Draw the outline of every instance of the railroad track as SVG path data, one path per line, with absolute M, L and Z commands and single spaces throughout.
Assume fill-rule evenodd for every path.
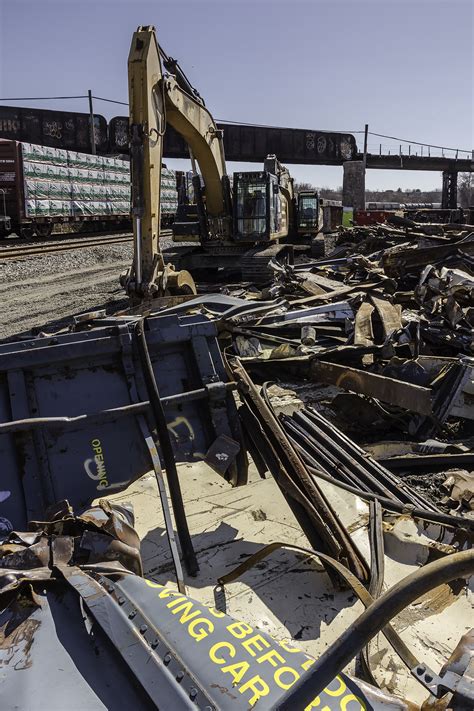
M 0 261 L 12 259 L 25 259 L 33 256 L 100 246 L 128 243 L 132 243 L 132 235 L 128 234 L 112 235 L 108 234 L 103 236 L 94 235 L 90 236 L 85 236 L 58 241 L 50 240 L 42 242 L 35 241 L 34 243 L 20 244 L 13 246 L 0 244 Z M 171 237 L 171 230 L 164 230 L 159 234 L 163 237 Z

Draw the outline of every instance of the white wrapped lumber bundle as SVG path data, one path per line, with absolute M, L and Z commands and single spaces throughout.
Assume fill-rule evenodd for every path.
M 27 217 L 38 216 L 85 216 L 90 217 L 106 215 L 126 216 L 130 215 L 130 166 L 128 161 L 26 143 L 22 143 L 23 166 L 25 181 L 25 208 Z M 173 214 L 177 208 L 176 177 L 174 171 L 163 167 L 161 188 L 162 214 Z

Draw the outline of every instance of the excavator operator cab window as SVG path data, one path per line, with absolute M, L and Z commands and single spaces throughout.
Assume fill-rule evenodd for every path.
M 245 241 L 261 241 L 267 239 L 268 231 L 269 196 L 269 186 L 267 173 L 234 173 L 235 234 L 236 238 Z
M 318 226 L 318 198 L 317 194 L 305 195 L 300 194 L 298 197 L 298 227 L 311 228 Z

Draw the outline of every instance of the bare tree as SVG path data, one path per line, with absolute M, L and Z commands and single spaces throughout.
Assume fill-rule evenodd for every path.
M 294 185 L 294 189 L 296 193 L 298 193 L 304 191 L 313 191 L 317 189 L 312 184 L 305 182 L 295 182 Z
M 474 180 L 471 173 L 460 173 L 458 179 L 458 201 L 461 207 L 466 208 L 470 207 L 474 202 Z

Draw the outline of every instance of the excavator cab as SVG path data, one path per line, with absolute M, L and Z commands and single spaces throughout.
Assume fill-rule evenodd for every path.
M 281 192 L 278 177 L 267 171 L 261 172 L 234 172 L 233 186 L 234 206 L 234 237 L 236 241 L 255 243 L 272 241 L 285 237 L 288 230 L 288 212 L 285 199 Z
M 317 191 L 307 191 L 298 193 L 298 233 L 301 235 L 312 235 L 316 236 L 319 230 L 320 220 L 320 210 L 319 197 Z

